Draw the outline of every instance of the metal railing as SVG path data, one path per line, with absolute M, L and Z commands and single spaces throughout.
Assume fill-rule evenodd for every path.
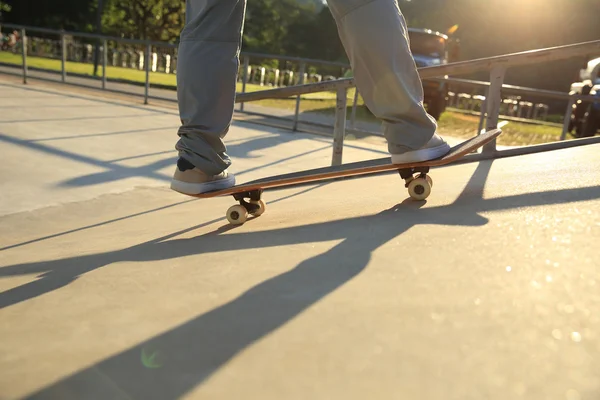
M 456 79 L 442 77 L 486 71 L 490 73 L 490 81 L 486 83 L 471 82 L 471 84 L 486 86 L 487 91 L 481 112 L 479 133 L 485 122 L 485 130 L 497 129 L 498 124 L 502 90 L 506 89 L 530 92 L 536 95 L 543 94 L 553 98 L 568 99 L 569 103 L 565 117 L 562 138 L 564 139 L 573 104 L 578 100 L 595 102 L 599 99 L 590 96 L 572 95 L 534 89 L 512 87 L 504 84 L 504 78 L 507 68 L 566 59 L 573 57 L 595 55 L 600 54 L 600 40 L 588 42 L 472 60 L 418 69 L 421 79 Z M 334 91 L 336 95 L 336 107 L 333 140 L 332 165 L 341 165 L 347 117 L 347 104 L 348 90 L 356 86 L 353 78 L 345 78 L 331 81 L 305 84 L 300 81 L 300 85 L 237 94 L 235 103 L 243 103 L 268 99 L 296 97 L 296 103 L 293 129 L 297 129 L 300 97 L 305 94 Z M 102 69 L 102 88 L 106 90 L 107 42 L 114 41 L 144 46 L 149 61 L 152 46 L 176 48 L 178 44 L 143 40 L 127 39 L 77 32 L 70 32 L 8 24 L 4 27 L 21 30 L 23 83 L 27 83 L 28 72 L 27 61 L 27 30 L 56 35 L 60 35 L 62 46 L 62 81 L 65 82 L 66 75 L 65 58 L 65 36 L 70 35 L 103 41 Z M 145 62 L 145 80 L 144 103 L 148 103 L 150 83 L 150 62 Z M 247 53 L 242 55 L 244 59 L 244 75 L 248 72 L 249 57 L 274 58 L 270 55 Z M 294 57 L 276 57 L 279 59 L 299 62 L 302 73 L 307 62 L 325 62 Z M 489 155 L 497 152 L 495 140 L 484 146 L 482 153 Z M 343 63 L 326 63 L 333 66 L 345 67 Z M 248 77 L 244 77 L 244 90 Z M 356 105 L 357 94 L 354 99 Z
M 143 66 L 145 74 L 144 85 L 144 104 L 148 104 L 150 96 L 150 70 L 153 57 L 152 48 L 170 49 L 175 51 L 178 47 L 178 43 L 159 42 L 148 40 L 130 39 L 90 33 L 69 31 L 11 24 L 1 24 L 0 29 L 5 28 L 12 30 L 18 30 L 22 39 L 23 73 L 23 79 L 26 84 L 28 76 L 27 55 L 26 48 L 31 47 L 33 43 L 27 43 L 28 38 L 27 32 L 55 36 L 58 40 L 41 39 L 35 38 L 45 42 L 58 42 L 55 47 L 60 49 L 61 68 L 60 72 L 62 82 L 67 84 L 67 38 L 75 37 L 89 39 L 100 43 L 101 51 L 99 65 L 102 69 L 101 84 L 102 89 L 106 89 L 109 79 L 106 72 L 108 67 L 109 43 L 114 43 L 118 45 L 129 45 L 143 48 L 143 51 L 136 51 L 143 60 L 138 63 Z M 349 65 L 343 63 L 297 57 L 245 52 L 239 54 L 243 60 L 242 83 L 244 93 L 248 80 L 248 70 L 251 58 L 266 60 L 275 60 L 285 63 L 297 64 L 300 70 L 298 76 L 294 83 L 304 83 L 304 71 L 308 69 L 308 65 L 315 65 L 321 68 L 334 68 L 349 69 Z M 296 113 L 294 121 L 294 130 L 298 123 L 298 114 L 300 106 L 300 95 L 296 101 Z M 44 70 L 44 72 L 57 72 L 53 70 Z M 138 83 L 133 81 L 126 81 L 133 84 Z M 245 107 L 241 103 L 241 111 Z
M 501 94 L 507 69 L 511 67 L 534 64 L 600 53 L 600 40 L 545 49 L 535 50 L 436 66 L 419 68 L 419 72 L 421 79 L 433 78 L 448 75 L 458 75 L 486 71 L 490 73 L 490 79 L 485 103 L 486 131 L 497 129 L 501 102 Z M 335 81 L 281 88 L 241 94 L 237 98 L 236 102 L 246 102 L 272 98 L 284 98 L 296 95 L 335 90 L 337 94 L 337 100 L 332 161 L 332 165 L 340 165 L 342 160 L 341 150 L 344 138 L 346 115 L 346 106 L 347 90 L 356 86 L 353 77 Z M 589 96 L 571 95 L 569 110 L 577 99 L 593 101 L 599 100 Z M 496 153 L 496 139 L 483 147 L 483 153 Z
M 565 100 L 567 103 L 566 110 L 563 119 L 562 130 L 560 140 L 565 140 L 571 118 L 572 110 L 575 103 L 579 100 L 592 103 L 600 102 L 600 98 L 587 95 L 572 94 L 555 91 L 544 90 L 512 85 L 503 84 L 501 89 L 503 93 L 509 93 L 521 95 L 526 95 L 556 100 Z M 485 99 L 487 99 L 487 93 L 491 83 L 472 80 L 452 78 L 436 79 L 436 80 L 457 83 L 467 86 L 481 88 L 485 90 L 483 105 L 485 105 Z M 480 114 L 480 128 L 481 130 L 482 121 L 486 118 L 487 114 L 482 108 Z

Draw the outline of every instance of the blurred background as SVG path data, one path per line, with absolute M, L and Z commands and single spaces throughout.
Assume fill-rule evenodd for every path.
M 185 0 L 0 0 L 0 18 L 2 38 L 1 66 L 20 64 L 19 31 L 5 26 L 10 24 L 67 31 L 74 34 L 28 31 L 29 68 L 60 72 L 61 49 L 64 44 L 66 66 L 64 73 L 75 76 L 100 77 L 102 73 L 102 53 L 106 53 L 106 80 L 143 85 L 147 78 L 151 87 L 174 91 L 177 65 L 177 40 L 185 18 Z M 398 0 L 410 29 L 411 47 L 419 67 L 455 62 L 600 39 L 600 0 Z M 243 61 L 240 66 L 239 91 L 244 92 L 352 76 L 334 21 L 324 0 L 249 0 L 242 51 Z M 503 93 L 502 116 L 512 124 L 505 131 L 518 130 L 520 139 L 513 143 L 508 134 L 502 139 L 514 144 L 531 144 L 556 139 L 561 135 L 565 118 L 571 118 L 569 133 L 577 138 L 583 135 L 585 119 L 592 109 L 589 102 L 575 102 L 570 110 L 567 98 L 550 98 L 530 93 Z M 600 54 L 592 57 L 578 57 L 541 64 L 509 68 L 505 78 L 505 84 L 569 94 L 600 94 Z M 473 134 L 486 93 L 483 85 L 427 80 L 424 84 L 426 106 L 442 127 L 457 136 Z M 335 105 L 333 92 L 303 96 L 298 111 L 305 120 L 319 120 L 318 116 L 332 117 Z M 348 93 L 353 126 L 367 131 L 375 129 L 370 125 L 376 122 L 358 94 L 353 89 Z M 269 115 L 289 113 L 297 107 L 295 98 L 257 102 L 253 105 L 270 107 Z M 144 45 L 108 40 L 105 51 L 103 41 L 88 37 L 78 37 L 76 33 L 95 33 L 117 38 L 153 41 L 150 53 Z M 466 75 L 459 78 L 483 82 L 489 81 L 488 72 Z M 594 125 L 589 125 L 587 135 L 595 134 Z M 147 65 L 150 72 L 148 78 L 144 72 Z

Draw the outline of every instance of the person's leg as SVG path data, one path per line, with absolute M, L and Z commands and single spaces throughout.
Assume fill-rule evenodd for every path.
M 177 64 L 177 88 L 181 126 L 178 131 L 179 139 L 176 145 L 180 157 L 171 185 L 172 189 L 188 194 L 194 194 L 235 185 L 235 178 L 226 171 L 231 164 L 223 139 L 229 130 L 234 110 L 236 89 L 236 81 L 239 64 L 239 58 L 246 5 L 246 0 L 187 0 L 186 11 L 186 24 L 181 33 Z
M 382 120 L 385 135 L 393 163 L 420 161 L 436 158 L 446 153 L 449 149 L 448 144 L 435 133 L 437 126 L 435 119 L 426 112 L 423 103 L 423 87 L 410 49 L 406 23 L 396 0 L 328 0 L 329 7 L 337 24 L 340 38 L 351 63 L 356 84 L 367 106 L 375 116 Z

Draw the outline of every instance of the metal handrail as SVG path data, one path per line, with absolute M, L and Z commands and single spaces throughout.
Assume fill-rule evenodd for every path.
M 568 58 L 574 56 L 588 55 L 600 51 L 600 40 L 522 52 L 428 67 L 422 67 L 418 69 L 421 78 L 441 80 L 443 75 L 457 75 L 489 70 L 494 66 L 502 64 L 506 67 L 522 65 Z M 290 86 L 284 88 L 268 89 L 255 92 L 238 94 L 237 102 L 248 102 L 272 98 L 283 98 L 312 93 L 355 87 L 355 82 L 353 78 L 344 78 L 331 81 Z M 68 31 L 14 24 L 0 24 L 8 28 L 60 35 L 68 35 L 110 41 L 117 41 L 132 44 L 172 48 L 177 48 L 178 43 L 159 42 L 155 41 L 123 38 L 89 33 Z M 312 64 L 318 64 L 345 68 L 349 68 L 350 64 L 297 57 L 248 52 L 240 52 L 241 56 L 257 58 L 274 59 L 285 61 Z M 505 84 L 502 88 L 510 90 L 515 89 L 524 94 L 539 95 L 550 98 L 559 99 L 568 99 L 572 97 L 578 100 L 595 102 L 599 100 L 591 96 L 560 94 L 562 93 L 515 86 Z M 469 80 L 459 80 L 455 78 L 445 80 L 489 87 L 489 83 Z
M 481 114 L 480 129 L 486 118 L 486 130 L 497 129 L 501 99 L 501 91 L 504 86 L 504 76 L 509 67 L 526 65 L 600 53 L 600 40 L 586 42 L 543 49 L 527 51 L 436 66 L 418 68 L 421 79 L 436 78 L 485 71 L 490 71 L 490 81 Z M 240 103 L 275 98 L 285 98 L 297 96 L 296 119 L 298 114 L 300 95 L 326 91 L 335 91 L 337 96 L 333 143 L 332 165 L 341 165 L 343 144 L 345 133 L 347 94 L 349 88 L 355 87 L 354 78 L 346 78 L 325 82 L 302 84 L 302 77 L 299 85 L 240 94 L 236 94 L 236 103 Z M 151 45 L 176 48 L 177 44 L 144 40 L 128 39 L 84 33 L 63 31 L 9 24 L 4 24 L 13 29 L 20 29 L 23 37 L 22 55 L 23 59 L 23 82 L 27 83 L 27 42 L 26 30 L 56 34 L 61 34 L 63 53 L 62 67 L 63 81 L 65 83 L 65 35 L 70 35 L 104 40 L 103 71 L 103 89 L 105 89 L 106 75 L 106 41 L 111 40 L 146 45 L 146 56 L 150 59 Z M 584 96 L 569 95 L 569 102 L 565 116 L 561 139 L 565 138 L 571 110 L 575 100 Z M 305 63 L 309 60 L 293 57 L 283 57 L 253 54 L 257 57 L 289 59 L 302 63 L 300 70 L 304 71 Z M 489 155 L 498 153 L 495 140 L 484 146 L 483 153 Z M 146 64 L 145 104 L 149 96 L 149 63 Z M 244 62 L 244 75 L 246 78 L 249 55 Z
M 507 84 L 503 84 L 502 87 L 503 92 L 514 93 L 541 97 L 558 100 L 568 100 L 572 99 L 593 102 L 600 102 L 600 98 L 588 95 L 572 94 L 554 91 L 527 87 Z M 452 78 L 431 78 L 434 80 L 440 82 L 446 82 L 462 84 L 467 86 L 471 86 L 485 88 L 489 88 L 490 83 L 488 82 L 466 79 Z
M 457 75 L 485 71 L 490 71 L 490 82 L 485 102 L 486 111 L 482 107 L 479 132 L 485 120 L 487 123 L 486 130 L 497 129 L 501 102 L 501 91 L 504 85 L 504 78 L 507 68 L 517 66 L 527 65 L 564 59 L 579 56 L 587 56 L 591 54 L 600 53 L 600 40 L 560 46 L 544 49 L 527 51 L 430 67 L 423 67 L 418 69 L 421 79 L 434 78 L 442 76 Z M 336 123 L 334 129 L 334 148 L 332 160 L 332 164 L 337 165 L 341 164 L 341 149 L 345 132 L 345 125 L 340 123 L 341 119 L 346 117 L 346 97 L 348 89 L 356 86 L 353 78 L 346 78 L 333 81 L 301 85 L 240 94 L 236 98 L 237 103 L 261 100 L 271 98 L 284 98 L 304 94 L 337 90 Z M 583 97 L 576 95 L 570 97 L 564 119 L 561 140 L 565 139 L 570 120 L 571 110 L 576 100 Z M 484 146 L 483 151 L 487 153 L 497 153 L 495 140 Z
M 577 44 L 515 53 L 505 55 L 452 63 L 436 66 L 417 68 L 421 79 L 433 78 L 448 75 L 458 75 L 491 70 L 498 67 L 505 69 L 511 67 L 564 59 L 579 56 L 584 56 L 600 52 L 600 40 L 596 40 Z M 269 98 L 284 98 L 302 94 L 306 94 L 327 91 L 334 91 L 340 88 L 351 88 L 356 86 L 353 78 L 344 78 L 332 81 L 299 85 L 282 88 L 271 89 L 248 93 L 240 94 L 239 102 L 246 102 L 262 100 Z
M 424 79 L 444 75 L 459 75 L 476 72 L 484 71 L 488 71 L 495 67 L 499 67 L 506 68 L 564 59 L 579 56 L 586 56 L 591 54 L 600 53 L 600 40 L 596 40 L 576 44 L 559 46 L 543 49 L 526 51 L 491 57 L 452 63 L 439 66 L 420 68 L 420 76 Z
M 173 43 L 167 42 L 124 38 L 106 35 L 90 33 L 51 29 L 15 24 L 0 24 L 2 26 L 12 29 L 29 31 L 57 35 L 73 36 L 106 41 L 115 41 L 137 45 L 149 45 L 157 47 L 177 49 L 179 45 L 179 40 Z M 275 59 L 283 61 L 300 63 L 313 64 L 344 68 L 350 68 L 349 64 L 345 63 L 298 57 L 250 52 L 241 51 L 240 56 L 245 57 L 271 59 Z
M 142 45 L 150 45 L 159 47 L 176 48 L 179 44 L 173 43 L 156 41 L 137 39 L 132 39 L 82 32 L 77 32 L 29 26 L 14 24 L 4 24 L 0 24 L 11 29 L 23 30 L 50 34 L 81 37 L 98 40 L 115 41 L 131 44 Z
M 286 98 L 298 95 L 322 92 L 333 91 L 340 89 L 349 89 L 355 87 L 354 78 L 343 78 L 326 82 L 312 83 L 279 88 L 262 90 L 253 92 L 240 93 L 236 95 L 236 103 L 247 102 L 276 98 Z

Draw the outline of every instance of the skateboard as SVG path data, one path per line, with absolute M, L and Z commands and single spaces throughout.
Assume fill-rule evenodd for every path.
M 425 200 L 430 194 L 434 183 L 428 174 L 431 167 L 447 165 L 459 161 L 464 156 L 476 150 L 496 138 L 502 131 L 498 129 L 494 129 L 471 138 L 453 147 L 444 155 L 438 158 L 423 162 L 400 164 L 391 164 L 391 157 L 307 170 L 264 178 L 233 186 L 229 188 L 207 192 L 190 196 L 200 198 L 208 198 L 232 195 L 239 204 L 230 207 L 225 214 L 230 224 L 236 225 L 243 224 L 250 215 L 257 217 L 265 213 L 266 205 L 262 198 L 262 194 L 266 189 L 287 187 L 320 181 L 330 181 L 359 176 L 372 175 L 389 171 L 397 170 L 404 181 L 410 197 L 416 200 Z

